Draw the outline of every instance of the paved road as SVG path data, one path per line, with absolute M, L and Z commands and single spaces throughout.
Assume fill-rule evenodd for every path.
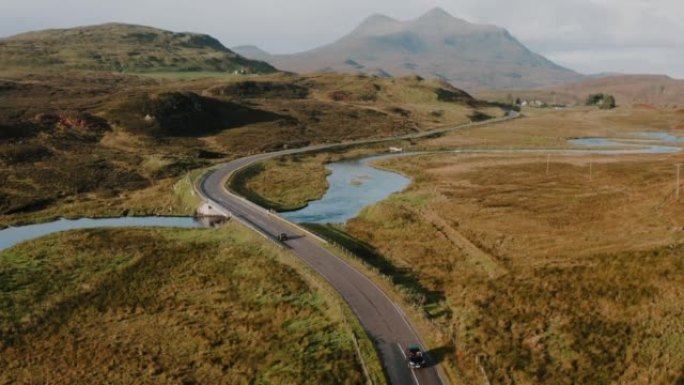
M 398 305 L 391 300 L 388 296 L 367 277 L 322 246 L 321 242 L 310 235 L 298 230 L 294 225 L 254 204 L 226 190 L 225 183 L 230 174 L 254 162 L 288 154 L 307 152 L 341 146 L 333 144 L 255 155 L 235 160 L 221 166 L 203 178 L 199 186 L 199 191 L 216 209 L 232 216 L 264 235 L 272 239 L 281 233 L 298 234 L 285 243 L 296 255 L 309 265 L 332 285 L 352 309 L 365 329 L 374 341 L 383 365 L 392 385 L 435 385 L 446 384 L 437 365 L 417 370 L 410 370 L 407 366 L 404 350 L 408 344 L 420 342 L 420 337 L 409 323 Z M 391 140 L 412 139 L 474 125 L 456 127 L 408 135 L 391 139 L 368 140 L 344 144 L 372 143 Z M 496 121 L 510 120 L 516 116 Z
M 339 293 L 355 313 L 364 328 L 374 340 L 391 383 L 395 385 L 414 384 L 418 385 L 443 384 L 435 367 L 412 371 L 407 366 L 403 351 L 407 344 L 420 341 L 419 337 L 406 320 L 401 310 L 384 292 L 365 276 L 322 246 L 320 242 L 310 236 L 304 235 L 287 241 L 286 244 L 294 253 L 328 281 Z M 231 172 L 250 162 L 264 157 L 258 156 L 231 162 L 207 176 L 200 186 L 202 193 L 221 209 L 266 235 L 273 237 L 283 232 L 291 235 L 301 233 L 283 221 L 259 207 L 227 192 L 223 187 L 224 180 Z

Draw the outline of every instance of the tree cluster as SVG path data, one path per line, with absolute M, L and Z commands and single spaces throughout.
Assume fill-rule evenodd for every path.
M 616 101 L 613 95 L 606 94 L 602 93 L 598 93 L 596 94 L 590 94 L 587 98 L 585 104 L 589 106 L 597 106 L 601 109 L 614 109 L 616 106 Z

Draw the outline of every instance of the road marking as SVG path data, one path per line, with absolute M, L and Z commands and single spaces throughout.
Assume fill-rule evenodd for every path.
M 420 385 L 420 384 L 415 374 L 413 369 L 410 369 L 412 376 L 416 384 L 416 385 Z
M 420 385 L 420 383 L 417 378 L 413 369 L 409 367 L 409 370 L 413 378 L 416 385 Z M 407 357 L 404 351 L 399 343 L 396 344 L 399 349 L 405 360 L 407 360 Z

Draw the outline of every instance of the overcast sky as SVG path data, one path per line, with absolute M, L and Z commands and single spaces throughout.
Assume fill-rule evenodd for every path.
M 0 0 L 0 37 L 37 29 L 69 27 L 115 21 L 148 25 L 176 31 L 189 31 L 207 33 L 219 38 L 226 46 L 256 45 L 272 53 L 291 53 L 305 50 L 334 41 L 350 31 L 370 14 L 380 13 L 402 20 L 412 19 L 438 5 L 455 16 L 472 22 L 494 24 L 507 29 L 531 49 L 562 65 L 583 73 L 619 72 L 626 73 L 662 73 L 684 79 L 684 22 L 679 20 L 684 14 L 684 1 L 680 0 L 241 0 Z

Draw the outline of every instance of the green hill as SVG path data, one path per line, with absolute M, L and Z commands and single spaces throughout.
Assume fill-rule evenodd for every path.
M 196 71 L 253 73 L 270 73 L 278 71 L 267 63 L 247 59 L 226 48 L 216 39 L 208 35 L 189 33 L 178 33 L 142 26 L 112 23 L 108 24 L 67 29 L 56 29 L 25 33 L 0 40 L 0 68 L 24 68 L 39 69 L 44 68 L 67 69 L 100 70 L 123 72 L 141 72 Z

